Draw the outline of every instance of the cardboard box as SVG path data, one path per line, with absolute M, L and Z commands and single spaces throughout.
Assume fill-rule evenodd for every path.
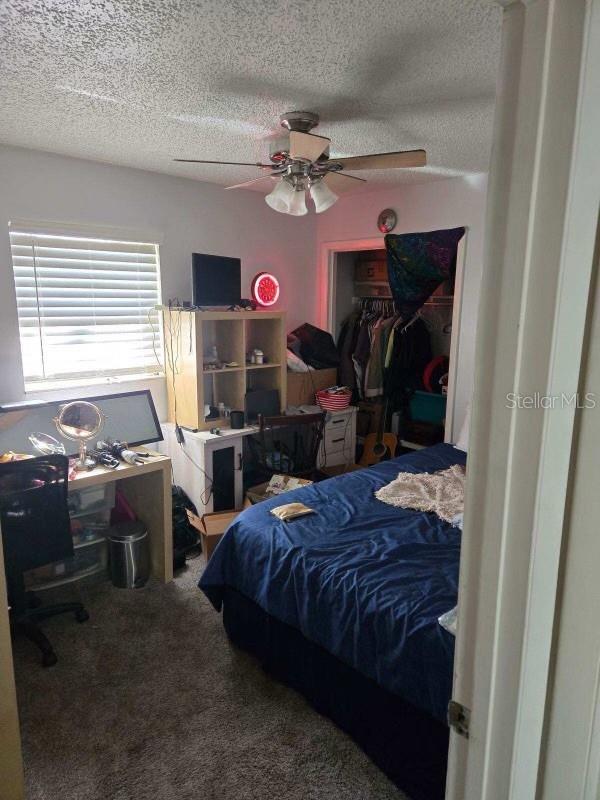
M 337 381 L 337 368 L 327 368 L 329 369 L 311 370 L 310 372 L 300 373 L 288 371 L 287 376 L 287 406 L 311 405 L 315 405 L 315 395 L 317 391 L 336 385 Z
M 199 531 L 202 542 L 202 547 L 207 563 L 225 531 L 234 519 L 241 513 L 237 510 L 204 514 L 201 518 L 189 510 L 186 511 L 190 524 Z
M 312 484 L 312 481 L 306 479 L 296 478 L 289 476 L 275 476 L 281 478 L 284 485 L 289 481 L 293 481 L 294 485 L 288 488 L 282 488 L 274 492 L 269 490 L 272 481 L 265 482 L 250 488 L 246 491 L 245 508 L 247 501 L 250 505 L 254 505 L 265 500 L 278 496 L 294 489 L 303 487 Z
M 387 260 L 384 258 L 377 260 L 359 261 L 355 267 L 355 282 L 384 281 L 388 281 L 388 275 Z
M 273 496 L 274 495 L 267 495 L 268 482 L 265 482 L 256 486 L 248 488 L 245 495 L 245 503 L 247 502 L 250 506 L 256 504 Z

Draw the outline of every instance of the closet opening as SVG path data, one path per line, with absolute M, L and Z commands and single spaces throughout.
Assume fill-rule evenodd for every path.
M 376 434 L 376 440 L 384 432 L 396 437 L 396 455 L 442 442 L 454 442 L 460 426 L 455 419 L 455 396 L 460 327 L 462 281 L 468 231 L 459 242 L 455 278 L 442 283 L 410 320 L 402 320 L 397 313 L 388 278 L 385 244 L 381 239 L 346 242 L 330 242 L 323 246 L 321 265 L 327 273 L 327 302 L 324 310 L 324 325 L 333 335 L 343 360 L 339 383 L 353 383 L 354 401 L 359 409 L 357 416 L 357 460 L 367 464 L 363 448 L 368 434 Z M 373 347 L 385 349 L 376 360 L 384 363 L 383 375 L 373 375 L 368 366 Z M 359 352 L 354 352 L 359 338 Z

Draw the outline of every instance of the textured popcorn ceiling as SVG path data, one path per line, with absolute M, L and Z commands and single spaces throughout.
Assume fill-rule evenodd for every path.
M 172 157 L 251 161 L 266 160 L 270 138 L 278 130 L 278 116 L 286 110 L 303 109 L 319 112 L 322 123 L 316 131 L 332 139 L 331 155 L 354 155 L 420 147 L 428 151 L 429 166 L 424 170 L 361 173 L 372 186 L 380 183 L 424 180 L 487 170 L 489 155 L 500 28 L 500 8 L 488 0 L 181 0 L 0 0 L 0 142 L 179 175 L 225 185 L 257 176 L 254 168 L 197 166 L 172 163 Z

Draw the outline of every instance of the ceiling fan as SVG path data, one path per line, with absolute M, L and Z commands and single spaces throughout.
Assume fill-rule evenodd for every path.
M 308 211 L 306 204 L 306 191 L 310 192 L 317 214 L 325 211 L 337 201 L 338 193 L 353 187 L 355 181 L 366 182 L 363 178 L 348 174 L 345 170 L 390 169 L 420 167 L 426 165 L 426 152 L 422 149 L 342 158 L 329 158 L 330 139 L 309 132 L 320 123 L 318 114 L 305 111 L 291 111 L 280 116 L 281 126 L 289 131 L 286 135 L 272 142 L 270 148 L 270 164 L 189 159 L 173 159 L 177 162 L 245 166 L 254 166 L 267 173 L 257 178 L 227 187 L 233 189 L 242 188 L 261 181 L 277 179 L 277 185 L 265 198 L 268 205 L 276 211 L 297 216 L 305 215 Z

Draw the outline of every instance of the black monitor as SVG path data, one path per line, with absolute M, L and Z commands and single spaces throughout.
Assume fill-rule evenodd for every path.
M 253 423 L 257 421 L 259 415 L 268 416 L 277 416 L 281 414 L 280 397 L 279 390 L 275 389 L 260 389 L 248 391 L 245 396 L 245 408 L 246 418 L 249 423 Z
M 192 253 L 192 262 L 193 304 L 197 307 L 227 307 L 238 304 L 242 296 L 241 291 L 241 259 L 235 258 L 204 254 Z

